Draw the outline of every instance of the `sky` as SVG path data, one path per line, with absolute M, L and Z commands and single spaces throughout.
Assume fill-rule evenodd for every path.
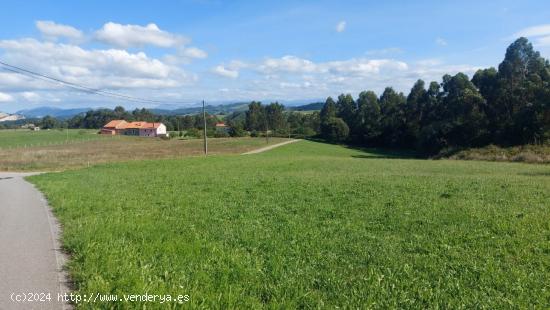
M 159 103 L 137 103 L 71 90 L 59 84 L 29 78 L 0 68 L 0 111 L 12 113 L 19 110 L 43 106 L 66 108 L 83 107 L 155 107 L 172 108 L 193 105 L 205 99 L 209 103 L 277 100 L 284 103 L 311 102 L 350 92 L 355 98 L 362 90 L 373 90 L 380 94 L 387 85 L 407 93 L 417 79 L 440 82 L 442 75 L 463 72 L 471 76 L 477 69 L 496 66 L 502 61 L 507 46 L 520 36 L 526 36 L 543 56 L 550 59 L 550 5 L 545 1 L 291 1 L 219 1 L 215 0 L 129 1 L 29 1 L 4 1 L 0 13 L 0 61 L 59 79 L 89 87 L 155 101 Z

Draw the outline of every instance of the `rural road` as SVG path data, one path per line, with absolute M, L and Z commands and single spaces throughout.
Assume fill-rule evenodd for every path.
M 22 178 L 32 174 L 0 172 L 0 309 L 70 309 L 69 305 L 58 300 L 58 293 L 70 292 L 67 287 L 66 276 L 61 267 L 65 261 L 65 257 L 60 251 L 58 239 L 59 233 L 59 226 L 55 220 L 42 194 Z M 41 299 L 46 301 L 37 301 L 13 302 L 14 298 L 23 300 L 30 297 Z M 51 301 L 44 300 L 50 292 Z
M 300 139 L 294 139 L 280 143 L 272 145 L 258 149 L 241 154 L 243 155 L 247 155 L 260 153 L 276 148 L 284 145 L 301 141 Z

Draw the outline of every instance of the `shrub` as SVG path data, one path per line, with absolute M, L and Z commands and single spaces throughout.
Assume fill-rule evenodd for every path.
M 340 142 L 344 141 L 348 138 L 349 134 L 349 128 L 347 124 L 340 118 L 331 117 L 325 122 L 321 126 L 321 132 L 323 137 L 328 140 L 334 142 Z
M 215 131 L 214 136 L 214 137 L 219 138 L 229 137 L 229 134 L 225 131 Z

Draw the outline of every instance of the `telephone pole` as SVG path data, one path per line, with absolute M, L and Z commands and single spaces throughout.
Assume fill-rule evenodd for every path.
M 204 139 L 204 153 L 206 157 L 208 153 L 207 138 L 207 124 L 206 120 L 205 103 L 203 99 L 202 103 L 203 111 L 204 129 L 203 135 Z

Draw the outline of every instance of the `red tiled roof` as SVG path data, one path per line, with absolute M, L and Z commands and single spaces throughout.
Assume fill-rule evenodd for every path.
M 142 127 L 145 122 L 131 122 L 126 125 L 126 129 L 137 129 L 144 128 Z
M 127 122 L 124 120 L 112 120 L 103 127 L 106 128 L 121 129 L 125 129 L 127 125 Z
M 152 123 L 141 121 L 127 122 L 123 120 L 113 120 L 106 124 L 103 128 L 108 129 L 155 129 L 159 128 L 162 123 L 156 122 Z
M 148 128 L 146 129 L 152 128 L 156 129 L 159 128 L 162 123 L 154 122 L 155 123 L 151 123 L 145 122 L 147 123 L 143 123 L 141 128 Z

